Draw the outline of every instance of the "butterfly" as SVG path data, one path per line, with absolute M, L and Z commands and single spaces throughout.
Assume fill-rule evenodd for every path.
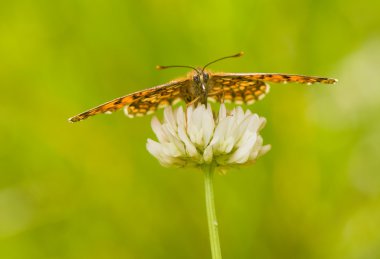
M 163 69 L 175 67 L 182 67 L 193 69 L 185 78 L 175 80 L 168 83 L 133 93 L 117 98 L 81 113 L 73 117 L 69 118 L 69 122 L 77 122 L 101 113 L 110 113 L 120 109 L 124 108 L 126 115 L 130 117 L 141 116 L 154 113 L 157 109 L 162 108 L 182 100 L 188 105 L 196 105 L 199 103 L 207 105 L 207 101 L 226 102 L 232 102 L 238 104 L 251 104 L 261 99 L 268 93 L 269 89 L 268 83 L 301 83 L 310 85 L 315 83 L 332 84 L 337 83 L 336 79 L 322 77 L 299 75 L 272 73 L 214 73 L 204 69 L 214 63 L 223 59 L 242 56 L 243 52 L 234 55 L 221 58 L 208 63 L 202 68 L 197 68 L 189 66 L 158 66 L 157 69 Z

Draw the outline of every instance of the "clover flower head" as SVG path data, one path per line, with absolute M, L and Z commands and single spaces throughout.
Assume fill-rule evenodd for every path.
M 187 108 L 186 113 L 181 106 L 175 110 L 170 106 L 164 110 L 164 118 L 162 124 L 155 116 L 152 120 L 151 125 L 154 132 L 157 137 L 158 141 L 147 139 L 147 149 L 164 167 L 200 167 L 206 165 L 214 164 L 219 170 L 223 171 L 227 168 L 237 166 L 253 163 L 256 159 L 270 150 L 270 145 L 263 145 L 263 140 L 259 133 L 264 126 L 266 121 L 264 118 L 252 113 L 248 110 L 244 112 L 242 108 L 238 106 L 231 111 L 227 111 L 225 105 L 221 104 L 218 115 L 214 115 L 210 106 L 200 105 L 196 107 L 191 106 Z

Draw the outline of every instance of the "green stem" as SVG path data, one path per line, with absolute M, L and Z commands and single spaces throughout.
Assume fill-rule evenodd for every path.
M 214 259 L 222 259 L 219 239 L 218 228 L 218 224 L 215 211 L 214 197 L 213 188 L 213 176 L 215 169 L 215 165 L 211 165 L 203 168 L 204 173 L 205 185 L 205 191 L 206 203 L 207 215 L 209 231 L 211 249 L 212 257 Z

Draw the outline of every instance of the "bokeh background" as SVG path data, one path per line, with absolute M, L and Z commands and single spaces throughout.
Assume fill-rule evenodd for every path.
M 380 258 L 380 34 L 379 1 L 308 0 L 272 1 L 257 0 L 181 1 L 167 0 L 133 1 L 112 0 L 104 1 L 69 0 L 65 1 L 18 0 L 0 2 L 0 101 L 0 258 L 8 259 L 25 258 L 210 258 L 202 174 L 197 170 L 164 169 L 145 149 L 146 139 L 155 137 L 150 127 L 151 116 L 129 119 L 119 112 L 109 116 L 101 115 L 76 124 L 67 123 L 67 118 L 91 107 L 119 96 L 166 82 L 187 73 L 185 69 L 155 71 L 155 65 L 185 64 L 197 66 L 223 56 L 242 51 L 246 53 L 244 57 L 221 62 L 211 66 L 214 71 L 237 72 L 282 72 L 326 76 L 340 79 L 336 86 L 272 85 L 270 94 L 262 101 L 249 108 L 267 118 L 268 123 L 263 132 L 264 142 L 272 144 L 272 150 L 253 166 L 215 177 L 216 202 L 223 258 Z

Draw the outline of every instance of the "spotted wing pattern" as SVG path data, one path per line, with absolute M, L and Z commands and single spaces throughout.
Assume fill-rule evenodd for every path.
M 169 83 L 144 90 L 121 97 L 115 99 L 91 109 L 75 116 L 69 119 L 70 122 L 77 122 L 85 119 L 92 116 L 102 113 L 108 113 L 113 112 L 120 109 L 124 107 L 126 112 L 129 117 L 141 116 L 152 113 L 159 108 L 164 107 L 173 103 L 177 99 L 181 99 L 181 87 L 185 86 L 189 83 L 189 79 L 183 79 L 179 80 L 173 81 Z
M 183 89 L 189 85 L 190 81 L 189 79 L 184 79 L 179 81 L 175 81 L 152 89 L 147 94 L 140 98 L 138 98 L 131 103 L 125 107 L 126 114 L 130 117 L 141 116 L 154 113 L 157 109 L 165 107 L 173 104 L 176 102 L 184 99 L 183 93 Z
M 209 92 L 208 99 L 212 101 L 223 102 L 233 102 L 237 104 L 243 104 L 241 103 L 252 104 L 257 100 L 261 100 L 266 94 L 269 90 L 269 85 L 261 80 L 253 79 L 242 76 L 220 75 L 215 74 L 210 77 L 209 83 L 210 87 Z
M 257 100 L 261 100 L 269 90 L 269 85 L 265 82 L 280 83 L 289 83 L 293 82 L 298 83 L 312 84 L 316 83 L 333 84 L 337 82 L 337 80 L 328 78 L 309 76 L 298 75 L 280 74 L 258 73 L 216 73 L 211 75 L 210 82 L 209 99 L 218 101 L 233 102 L 239 104 L 243 103 L 252 104 Z

